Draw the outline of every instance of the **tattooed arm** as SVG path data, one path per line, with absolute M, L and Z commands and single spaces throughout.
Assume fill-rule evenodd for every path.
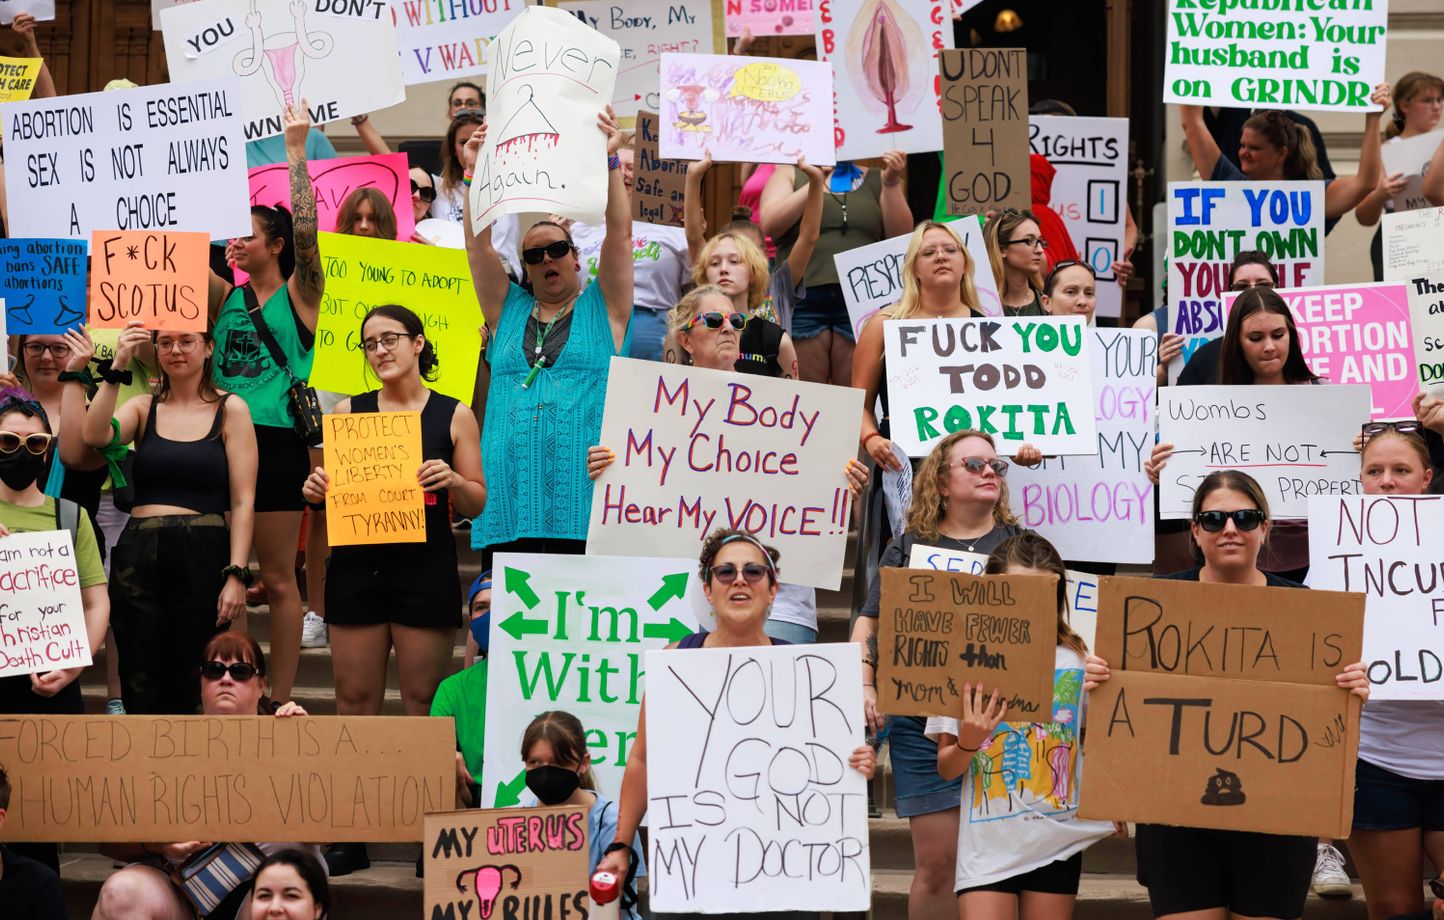
M 311 126 L 306 100 L 302 99 L 300 108 L 288 105 L 284 113 L 285 141 L 289 166 L 290 194 L 293 213 L 293 242 L 295 253 L 295 268 L 288 282 L 288 290 L 295 312 L 310 331 L 315 332 L 324 285 L 324 278 L 317 240 L 318 225 L 316 203 L 307 165 L 305 144 Z

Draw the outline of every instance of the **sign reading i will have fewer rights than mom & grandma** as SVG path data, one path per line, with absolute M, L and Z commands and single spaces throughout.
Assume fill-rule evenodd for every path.
M 131 321 L 141 321 L 146 329 L 204 332 L 208 325 L 207 307 L 210 243 L 208 234 L 196 232 L 96 231 L 92 238 L 92 270 L 90 277 L 89 325 L 94 328 L 123 328 Z
M 1169 0 L 1167 48 L 1165 55 L 1163 102 L 1241 108 L 1284 108 L 1302 111 L 1379 111 L 1370 101 L 1371 88 L 1383 81 L 1389 0 L 1354 3 L 1279 4 L 1201 3 L 1196 0 Z
M 1006 208 L 1029 209 L 1032 201 L 1029 156 L 1029 129 L 1026 49 L 967 49 L 943 51 L 939 54 L 944 147 L 943 183 L 949 215 L 985 214 Z
M 1082 778 L 1079 816 L 1195 827 L 1329 837 L 1350 833 L 1361 698 L 1336 685 L 1335 675 L 1359 658 L 1364 609 L 1363 595 L 1276 587 L 1225 585 L 1166 579 L 1106 577 L 1102 578 L 1096 654 L 1111 665 L 1112 676 L 1089 695 L 1088 765 Z
M 62 530 L 11 534 L 0 543 L 0 618 L 0 678 L 31 674 L 90 665 L 92 660 L 81 595 L 79 577 L 70 532 Z
M 600 442 L 615 453 L 615 460 L 593 484 L 588 553 L 695 557 L 707 534 L 720 527 L 744 529 L 781 552 L 781 581 L 832 590 L 840 584 L 851 500 L 844 469 L 856 450 L 856 426 L 861 425 L 861 390 L 615 357 L 611 360 Z
M 466 810 L 426 815 L 422 845 L 425 873 L 423 917 L 439 920 L 480 920 L 528 917 L 582 918 L 590 907 L 586 880 L 590 871 L 587 808 L 574 807 Z
M 0 238 L 0 299 L 5 302 L 8 334 L 60 334 L 84 321 L 88 260 L 85 240 Z
M 690 560 L 629 557 L 498 554 L 493 565 L 493 591 L 486 696 L 486 748 L 480 784 L 482 805 L 501 807 L 515 805 L 526 792 L 524 767 L 517 755 L 519 741 L 530 722 L 543 711 L 558 709 L 577 715 L 585 727 L 592 768 L 604 795 L 619 798 L 623 773 L 635 736 L 644 686 L 643 652 L 663 648 L 698 629 L 695 552 Z
M 852 751 L 864 742 L 860 646 L 849 642 L 803 646 L 724 648 L 647 652 L 647 766 L 649 827 L 648 878 L 654 909 L 667 912 L 866 911 L 870 903 L 870 850 L 866 816 L 867 780 L 847 763 Z
M 330 546 L 426 542 L 425 506 L 438 500 L 436 494 L 423 492 L 417 473 L 423 462 L 420 411 L 335 413 L 324 416 L 323 460 L 329 482 L 326 494 L 326 523 Z
M 1093 454 L 1097 450 L 1092 381 L 1092 338 L 1081 317 L 1037 318 L 900 319 L 883 324 L 893 440 L 914 457 L 925 457 L 937 441 L 950 432 L 972 428 L 994 436 L 999 455 L 1013 455 L 1024 442 L 1048 454 Z
M 486 0 L 478 2 L 455 3 L 448 0 L 392 0 L 404 83 L 411 85 L 447 80 L 458 80 L 485 74 L 490 68 L 490 46 L 496 36 L 525 6 L 524 0 Z
M 1369 419 L 1370 392 L 1367 386 L 1294 386 L 1217 386 L 1165 387 L 1159 391 L 1159 441 L 1173 444 L 1173 453 L 1160 473 L 1160 517 L 1165 520 L 1189 519 L 1194 491 L 1209 472 L 1221 469 L 1241 469 L 1253 475 L 1268 498 L 1270 519 L 1306 519 L 1310 495 L 1360 494 L 1359 457 L 1352 444 L 1362 422 Z

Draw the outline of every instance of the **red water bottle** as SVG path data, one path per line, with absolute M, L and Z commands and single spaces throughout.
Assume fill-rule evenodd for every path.
M 589 916 L 590 920 L 618 920 L 621 889 L 621 881 L 615 874 L 605 871 L 597 871 L 591 876 L 589 890 L 592 907 Z

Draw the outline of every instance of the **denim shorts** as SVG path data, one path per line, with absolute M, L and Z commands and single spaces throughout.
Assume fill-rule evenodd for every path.
M 628 356 L 635 359 L 661 361 L 664 340 L 667 334 L 667 323 L 668 311 L 634 306 L 631 324 L 631 340 Z
M 891 765 L 896 785 L 896 812 L 899 817 L 911 817 L 939 812 L 961 807 L 962 777 L 948 781 L 939 775 L 937 765 L 938 748 L 936 743 L 924 736 L 925 718 L 897 716 L 889 719 L 888 742 L 890 746 Z
M 852 325 L 840 284 L 808 285 L 802 298 L 798 300 L 793 313 L 790 334 L 795 339 L 805 339 L 814 337 L 826 330 L 831 329 L 844 337 L 848 341 L 854 341 Z
M 1444 830 L 1444 780 L 1422 780 L 1403 776 L 1359 758 L 1357 765 L 1353 825 L 1354 829 L 1384 831 L 1420 828 L 1426 832 Z

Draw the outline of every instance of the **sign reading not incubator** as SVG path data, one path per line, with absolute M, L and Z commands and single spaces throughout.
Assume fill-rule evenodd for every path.
M 426 542 L 425 506 L 437 496 L 423 491 L 416 474 L 422 464 L 420 411 L 330 414 L 324 417 L 324 465 L 330 480 L 326 496 L 328 536 L 331 546 Z

